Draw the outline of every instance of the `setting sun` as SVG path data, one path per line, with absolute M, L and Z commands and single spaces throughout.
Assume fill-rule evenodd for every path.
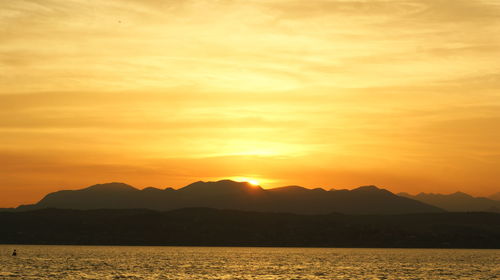
M 259 186 L 260 184 L 258 180 L 252 178 L 244 177 L 232 177 L 229 179 L 239 182 L 246 182 L 254 186 Z
M 180 188 L 198 180 L 231 179 L 269 188 L 296 185 L 312 188 L 348 188 L 368 184 L 384 186 L 395 192 L 454 192 L 458 189 L 471 195 L 488 196 L 499 191 L 500 135 L 495 129 L 500 121 L 500 80 L 498 75 L 500 15 L 499 1 L 348 0 L 298 1 L 273 0 L 263 1 L 155 1 L 151 0 L 109 1 L 26 1 L 0 1 L 0 70 L 0 208 L 35 202 L 60 186 L 71 189 L 102 182 L 125 182 L 141 188 L 150 186 Z
M 248 180 L 247 181 L 247 182 L 253 185 L 258 186 L 259 184 L 259 182 L 255 180 L 250 179 Z

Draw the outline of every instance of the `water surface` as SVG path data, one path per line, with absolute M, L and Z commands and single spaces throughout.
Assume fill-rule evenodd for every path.
M 52 246 L 0 245 L 0 280 L 19 279 L 27 280 L 36 279 L 260 279 L 413 279 L 472 279 L 476 280 L 497 279 L 500 272 L 500 250 L 453 250 L 431 249 L 346 249 L 324 248 L 257 248 L 211 247 L 132 247 L 110 246 Z M 16 248 L 19 256 L 11 257 L 11 251 Z

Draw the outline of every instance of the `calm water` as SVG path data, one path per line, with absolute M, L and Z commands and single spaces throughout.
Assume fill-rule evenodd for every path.
M 22 246 L 0 245 L 0 279 L 145 279 L 307 279 L 472 279 L 476 280 L 497 279 L 500 272 L 500 250 L 456 250 L 412 249 L 338 249 L 272 248 L 232 248 L 210 247 L 128 247 L 58 246 Z M 18 251 L 18 257 L 9 256 L 15 247 Z

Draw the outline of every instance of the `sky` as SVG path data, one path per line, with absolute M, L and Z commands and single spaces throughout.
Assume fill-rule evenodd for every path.
M 374 184 L 392 191 L 450 193 L 458 190 L 482 197 L 500 190 L 500 0 L 319 0 L 315 1 L 283 0 L 63 0 L 12 0 L 0 3 L 0 208 L 39 201 L 46 193 L 62 189 L 76 189 L 99 183 L 118 181 L 139 187 L 178 188 L 198 180 L 232 179 L 258 181 L 263 188 L 293 185 L 341 189 Z

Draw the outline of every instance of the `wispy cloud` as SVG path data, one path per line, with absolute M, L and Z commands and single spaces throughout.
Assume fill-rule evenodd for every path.
M 284 174 L 302 174 L 304 183 L 324 185 L 326 179 L 345 186 L 365 183 L 369 180 L 403 190 L 430 188 L 453 190 L 457 187 L 479 193 L 493 192 L 500 177 L 493 172 L 500 164 L 496 159 L 500 135 L 494 133 L 500 104 L 500 78 L 498 67 L 500 39 L 499 1 L 431 0 L 210 1 L 199 0 L 179 1 L 84 1 L 26 0 L 0 1 L 0 152 L 17 154 L 29 162 L 29 154 L 50 161 L 50 155 L 61 153 L 76 161 L 47 165 L 47 185 L 55 181 L 59 168 L 89 164 L 75 160 L 87 154 L 108 158 L 110 166 L 146 170 L 144 179 L 162 168 L 147 169 L 146 160 L 168 158 L 199 168 L 212 164 L 211 172 L 223 176 L 245 176 L 244 166 L 250 166 L 248 173 L 277 178 L 273 183 L 286 182 Z M 9 184 L 19 186 L 31 167 L 28 163 Z M 451 167 L 457 180 L 443 180 L 441 174 Z M 246 156 L 266 157 L 266 160 L 244 165 Z M 193 158 L 213 158 L 203 163 L 192 164 Z M 167 175 L 154 178 L 178 180 L 177 175 Z M 97 178 L 104 178 L 97 168 L 90 168 Z M 281 157 L 295 157 L 297 162 L 277 160 Z M 181 174 L 193 173 L 192 179 L 201 174 L 190 169 Z M 421 174 L 422 180 L 416 179 L 412 172 Z M 8 185 L 0 185 L 0 191 L 7 191 Z M 170 162 L 164 168 L 174 168 Z

